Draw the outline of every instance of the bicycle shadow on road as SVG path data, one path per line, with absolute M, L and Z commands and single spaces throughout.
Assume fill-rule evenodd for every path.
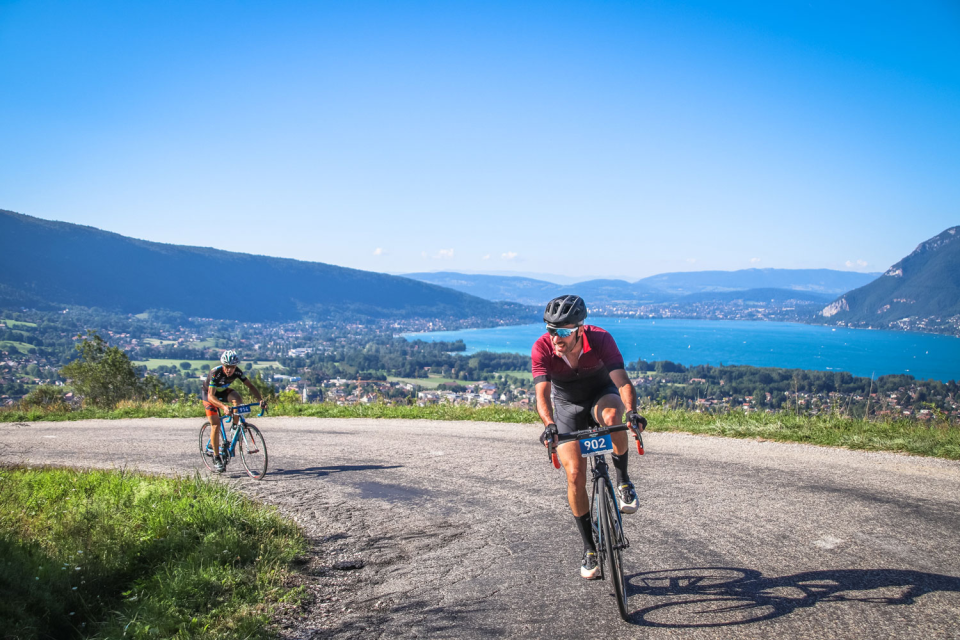
M 382 465 L 372 464 L 370 465 L 341 465 L 319 466 L 294 469 L 287 469 L 279 468 L 270 470 L 268 475 L 279 476 L 305 476 L 322 477 L 336 473 L 403 468 L 402 465 Z
M 870 569 L 864 570 L 831 570 L 806 572 L 780 577 L 765 577 L 758 571 L 740 568 L 720 567 L 701 567 L 640 573 L 628 577 L 628 596 L 644 595 L 668 600 L 634 611 L 630 621 L 643 626 L 682 628 L 717 627 L 747 624 L 784 616 L 800 608 L 812 607 L 822 602 L 860 602 L 891 606 L 912 604 L 922 595 L 937 591 L 960 592 L 960 578 L 909 570 Z

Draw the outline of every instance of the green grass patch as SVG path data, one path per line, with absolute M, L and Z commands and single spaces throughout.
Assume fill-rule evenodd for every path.
M 35 323 L 19 321 L 8 319 L 0 319 L 0 323 L 4 324 L 9 328 L 13 329 L 19 327 L 37 328 L 37 324 Z
M 15 341 L 0 341 L 0 351 L 5 351 L 9 352 L 16 351 L 22 354 L 28 354 L 28 349 L 33 348 L 33 345 L 26 343 Z
M 481 421 L 520 423 L 534 423 L 540 421 L 534 412 L 498 406 L 474 407 L 443 404 L 420 406 L 394 406 L 377 403 L 342 406 L 332 403 L 322 403 L 308 404 L 275 402 L 271 404 L 268 416 L 290 416 L 352 418 L 392 418 Z M 0 409 L 0 422 L 72 421 L 90 419 L 130 419 L 156 417 L 163 418 L 203 418 L 205 414 L 200 403 L 168 404 L 150 402 L 146 403 L 125 403 L 121 408 L 111 409 L 81 408 L 69 411 L 8 408 Z
M 800 416 L 786 412 L 770 414 L 735 411 L 723 414 L 710 414 L 657 408 L 645 411 L 652 430 L 684 432 L 728 437 L 745 438 L 840 447 L 862 450 L 899 452 L 958 460 L 960 456 L 960 426 L 946 422 L 924 423 L 906 419 L 882 420 L 865 420 L 834 415 Z
M 299 416 L 329 418 L 387 418 L 476 421 L 515 423 L 536 423 L 540 420 L 534 412 L 495 405 L 482 407 L 457 406 L 447 403 L 419 406 L 388 405 L 377 403 L 339 406 L 333 403 L 317 403 L 313 404 L 282 404 L 270 409 L 270 415 Z
M 523 381 L 532 382 L 533 378 L 532 372 L 524 370 L 525 371 L 498 371 L 496 372 L 498 375 L 509 376 Z
M 177 344 L 177 341 L 173 340 L 168 340 L 152 338 L 144 338 L 143 341 L 148 344 L 156 346 L 157 345 L 164 345 Z
M 112 471 L 82 471 L 58 468 L 0 467 L 0 592 L 0 627 L 9 638 L 267 638 L 271 612 L 276 603 L 296 599 L 299 594 L 284 587 L 292 561 L 305 547 L 296 525 L 281 518 L 274 510 L 255 503 L 222 484 L 194 478 L 168 478 Z

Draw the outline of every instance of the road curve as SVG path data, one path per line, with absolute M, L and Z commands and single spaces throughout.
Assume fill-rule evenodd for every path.
M 960 638 L 960 462 L 785 444 L 650 432 L 645 457 L 631 456 L 630 465 L 644 506 L 625 523 L 632 545 L 625 558 L 632 622 L 621 622 L 608 583 L 579 579 L 580 542 L 565 501 L 565 479 L 548 464 L 531 425 L 359 419 L 257 418 L 269 446 L 271 471 L 262 483 L 246 479 L 236 459 L 224 480 L 278 507 L 301 524 L 314 545 L 302 579 L 309 596 L 302 609 L 285 611 L 280 621 L 285 638 L 419 637 L 682 638 Z M 191 474 L 202 469 L 197 451 L 198 419 L 0 424 L 0 462 L 139 468 L 149 472 Z

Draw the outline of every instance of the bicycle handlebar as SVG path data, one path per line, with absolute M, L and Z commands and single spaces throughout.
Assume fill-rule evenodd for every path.
M 630 425 L 624 424 L 620 424 L 594 429 L 590 429 L 574 432 L 567 434 L 558 434 L 558 441 L 562 442 L 564 441 L 579 440 L 601 436 L 616 432 L 632 429 Z
M 611 433 L 630 430 L 636 438 L 637 444 L 638 454 L 643 456 L 645 452 L 641 432 L 628 424 L 620 424 L 600 428 L 583 430 L 566 434 L 558 434 L 557 437 L 558 442 L 579 440 L 606 435 Z M 559 470 L 560 464 L 556 452 L 556 446 L 551 442 L 548 446 L 548 456 L 555 468 Z
M 232 417 L 236 409 L 245 408 L 257 407 L 261 407 L 261 411 L 259 412 L 258 417 L 262 417 L 266 409 L 266 402 L 256 402 L 243 405 L 227 405 L 227 417 Z

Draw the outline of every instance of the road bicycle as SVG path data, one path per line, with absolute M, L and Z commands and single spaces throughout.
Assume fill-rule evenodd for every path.
M 591 520 L 601 578 L 607 580 L 606 564 L 609 570 L 621 618 L 628 622 L 626 587 L 622 561 L 623 550 L 629 548 L 630 543 L 623 530 L 621 515 L 615 495 L 613 485 L 609 477 L 605 454 L 613 452 L 612 433 L 631 429 L 637 441 L 638 454 L 644 455 L 642 437 L 640 432 L 625 424 L 621 424 L 558 435 L 558 442 L 578 440 L 582 457 L 589 457 L 592 486 L 590 505 Z M 556 454 L 556 448 L 551 442 L 548 450 L 549 456 L 555 468 L 559 469 L 561 465 Z
M 233 412 L 225 416 L 221 414 L 219 424 L 221 439 L 221 445 L 225 447 L 226 455 L 222 458 L 225 467 L 229 459 L 235 457 L 238 451 L 243 465 L 248 475 L 255 480 L 261 480 L 267 472 L 268 456 L 264 439 L 258 428 L 253 424 L 245 420 L 244 415 L 251 413 L 252 407 L 261 406 L 261 403 L 233 406 Z M 200 454 L 204 464 L 210 471 L 219 472 L 214 463 L 215 454 L 211 441 L 211 425 L 209 421 L 205 421 L 200 430 L 199 439 Z M 229 438 L 225 426 L 228 421 L 231 425 Z M 265 408 L 261 408 L 258 417 L 264 415 Z

